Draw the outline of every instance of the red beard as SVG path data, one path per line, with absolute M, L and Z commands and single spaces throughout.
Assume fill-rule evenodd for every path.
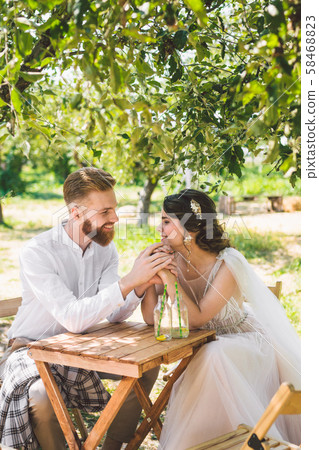
M 110 231 L 106 231 L 104 228 L 105 224 L 102 226 L 95 229 L 92 229 L 92 224 L 90 220 L 86 219 L 83 223 L 82 229 L 85 235 L 89 237 L 91 240 L 104 247 L 105 246 L 109 245 L 112 241 L 114 237 L 115 231 L 114 233 L 114 229 Z

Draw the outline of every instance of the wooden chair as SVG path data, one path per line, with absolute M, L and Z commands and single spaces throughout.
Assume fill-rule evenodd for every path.
M 206 450 L 210 449 L 219 450 L 248 450 L 252 449 L 259 450 L 273 449 L 280 450 L 286 450 L 299 449 L 302 447 L 283 441 L 281 441 L 265 435 L 268 431 L 280 414 L 301 414 L 301 392 L 295 390 L 293 386 L 288 383 L 283 383 L 279 388 L 256 425 L 252 428 L 246 425 L 239 425 L 238 429 L 219 437 L 196 446 L 192 447 L 187 450 Z
M 280 298 L 282 287 L 282 283 L 281 281 L 277 281 L 275 285 L 276 286 L 268 286 L 268 287 L 272 292 L 278 299 Z
M 22 301 L 22 297 L 19 297 L 10 299 L 0 300 L 0 318 L 10 317 L 11 316 L 15 316 Z M 72 411 L 75 421 L 79 429 L 82 439 L 84 440 L 87 438 L 88 434 L 83 418 L 79 409 L 73 408 Z M 0 388 L 2 383 L 0 379 Z M 1 450 L 1 445 L 0 448 Z
M 281 294 L 282 287 L 282 283 L 281 281 L 277 281 L 275 285 L 276 286 L 268 286 L 268 287 L 277 298 L 279 299 Z M 163 380 L 166 381 L 171 377 L 179 362 L 175 364 L 174 364 L 173 368 L 172 368 L 167 372 L 163 375 Z

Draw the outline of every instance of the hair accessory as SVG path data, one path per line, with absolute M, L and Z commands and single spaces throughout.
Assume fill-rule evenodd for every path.
M 202 220 L 202 215 L 201 208 L 200 204 L 196 201 L 192 199 L 190 202 L 190 206 L 194 214 L 196 214 L 196 218 Z

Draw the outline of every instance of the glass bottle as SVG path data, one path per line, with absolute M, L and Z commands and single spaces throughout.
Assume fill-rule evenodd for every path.
M 184 338 L 188 337 L 189 333 L 188 311 L 186 306 L 182 299 L 181 293 L 174 296 L 174 301 L 172 304 L 172 338 Z
M 169 296 L 166 295 L 163 299 L 163 296 L 158 296 L 158 302 L 154 310 L 154 328 L 155 338 L 160 341 L 166 341 L 172 338 L 171 330 L 172 322 L 171 309 L 171 305 L 169 300 Z

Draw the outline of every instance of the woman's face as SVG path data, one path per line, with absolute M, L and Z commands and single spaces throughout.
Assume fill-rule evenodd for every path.
M 162 212 L 161 224 L 157 227 L 157 231 L 161 232 L 161 240 L 163 244 L 168 245 L 174 250 L 178 249 L 179 247 L 183 247 L 183 243 L 184 239 L 185 231 L 179 220 L 176 218 L 169 217 L 163 209 Z

